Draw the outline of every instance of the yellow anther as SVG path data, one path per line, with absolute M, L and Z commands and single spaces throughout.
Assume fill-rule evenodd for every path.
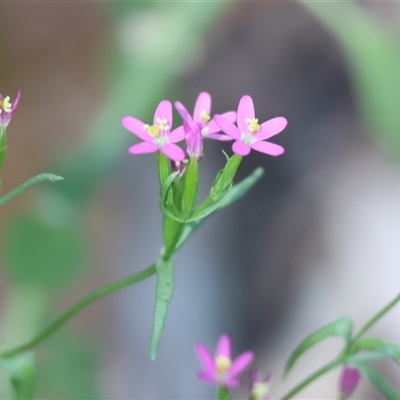
M 4 111 L 8 113 L 11 112 L 12 105 L 10 101 L 10 97 L 8 96 L 1 100 L 0 98 L 0 112 L 1 114 L 3 110 Z
M 225 373 L 228 368 L 232 365 L 232 363 L 231 359 L 225 356 L 217 356 L 215 360 L 218 374 L 219 373 Z
M 252 133 L 259 131 L 260 127 L 260 126 L 258 123 L 258 119 L 256 118 L 247 118 L 245 121 L 248 126 L 248 130 Z
M 155 138 L 158 138 L 160 136 L 159 131 L 159 127 L 158 125 L 154 125 L 150 126 L 149 125 L 145 125 L 144 128 L 149 134 L 151 136 Z
M 211 119 L 209 114 L 203 109 L 200 114 L 200 117 L 203 123 L 205 124 Z

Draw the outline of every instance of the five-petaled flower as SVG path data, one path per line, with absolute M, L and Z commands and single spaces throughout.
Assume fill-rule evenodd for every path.
M 274 156 L 278 156 L 284 152 L 284 148 L 279 145 L 264 141 L 281 132 L 287 126 L 287 120 L 283 117 L 277 117 L 260 124 L 255 116 L 255 111 L 253 101 L 250 96 L 246 95 L 240 99 L 237 112 L 237 127 L 222 115 L 215 115 L 214 120 L 220 127 L 223 132 L 232 137 L 235 141 L 232 147 L 233 152 L 241 156 L 244 156 L 250 153 L 251 149 Z
M 10 101 L 10 97 L 9 96 L 3 97 L 0 93 L 0 130 L 2 130 L 6 128 L 11 120 L 11 119 L 16 111 L 18 103 L 20 98 L 21 92 L 19 91 L 15 100 L 12 104 Z
M 158 149 L 173 161 L 183 161 L 185 157 L 185 153 L 176 143 L 184 139 L 184 131 L 182 126 L 176 129 L 171 132 L 172 122 L 172 105 L 170 101 L 164 100 L 159 103 L 154 115 L 153 125 L 149 125 L 131 116 L 122 117 L 122 125 L 127 129 L 139 137 L 143 142 L 135 144 L 128 149 L 131 154 L 142 154 L 156 152 Z
M 233 138 L 224 134 L 219 133 L 221 129 L 210 116 L 211 108 L 211 97 L 209 93 L 205 92 L 201 92 L 196 101 L 192 117 L 185 107 L 179 101 L 175 102 L 175 106 L 184 121 L 184 127 L 186 135 L 187 147 L 187 152 L 189 156 L 200 157 L 202 150 L 202 138 L 208 138 L 223 141 L 229 141 Z M 233 123 L 236 121 L 236 112 L 230 111 L 223 114 L 222 115 L 228 120 Z
M 201 344 L 196 344 L 196 351 L 204 370 L 197 375 L 198 378 L 214 384 L 230 387 L 235 387 L 240 385 L 240 381 L 236 378 L 252 361 L 254 356 L 252 352 L 248 351 L 240 354 L 233 362 L 231 358 L 231 342 L 229 336 L 225 335 L 222 335 L 218 343 L 214 358 L 209 352 L 205 346 Z

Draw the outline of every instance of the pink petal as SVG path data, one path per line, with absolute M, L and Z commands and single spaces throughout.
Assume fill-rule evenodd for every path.
M 141 142 L 130 147 L 129 149 L 129 153 L 134 154 L 143 154 L 150 153 L 154 152 L 158 150 L 158 146 L 155 143 L 151 142 Z
M 238 127 L 241 132 L 247 132 L 248 130 L 248 124 L 244 121 L 248 118 L 252 119 L 255 118 L 255 113 L 253 101 L 251 97 L 247 95 L 244 95 L 240 100 L 237 112 L 237 123 Z
M 209 131 L 209 133 L 215 133 L 220 131 L 221 129 L 212 118 L 206 125 Z M 236 121 L 236 112 L 232 111 L 221 114 L 221 115 L 229 121 L 233 123 L 237 122 Z
M 240 385 L 240 381 L 236 378 L 232 377 L 228 377 L 224 380 L 223 384 L 228 387 L 238 387 Z
M 195 125 L 193 119 L 187 110 L 183 105 L 183 104 L 178 101 L 175 102 L 175 107 L 182 118 L 184 122 L 185 122 L 191 126 Z
M 286 127 L 287 123 L 287 122 L 286 118 L 282 117 L 277 117 L 272 119 L 271 119 L 261 124 L 261 128 L 260 130 L 255 136 L 257 140 L 264 140 L 269 138 L 281 132 Z
M 205 372 L 213 376 L 216 372 L 216 367 L 215 362 L 213 358 L 205 346 L 201 344 L 197 344 L 195 347 L 196 352 Z
M 229 141 L 233 140 L 232 137 L 228 136 L 224 134 L 212 133 L 210 133 L 205 136 L 204 137 L 204 138 L 217 140 L 222 141 Z
M 221 357 L 219 356 L 230 358 L 231 354 L 231 344 L 230 339 L 228 335 L 222 335 L 219 340 L 217 346 L 215 354 L 215 357 Z
M 177 145 L 173 144 L 167 144 L 161 147 L 160 146 L 160 151 L 164 153 L 169 158 L 174 161 L 183 161 L 185 158 L 185 154 L 183 150 Z
M 272 143 L 264 141 L 258 141 L 251 144 L 251 148 L 258 151 L 269 155 L 276 156 L 280 155 L 284 152 L 284 148 L 282 146 Z
M 15 111 L 20 99 L 21 93 L 21 91 L 18 91 L 17 95 L 14 101 L 12 101 L 12 108 L 11 112 Z
M 221 115 L 225 117 L 227 119 L 233 123 L 235 123 L 236 122 L 237 114 L 235 111 L 229 111 L 227 112 L 226 112 L 222 114 Z
M 240 141 L 235 141 L 232 146 L 232 151 L 237 154 L 241 156 L 245 156 L 249 154 L 251 150 L 250 146 Z
M 198 378 L 205 381 L 215 384 L 219 383 L 218 382 L 215 377 L 214 375 L 210 374 L 207 372 L 199 372 L 197 375 Z
M 171 132 L 168 137 L 170 143 L 176 143 L 181 141 L 185 139 L 185 133 L 184 128 L 182 125 Z
M 169 126 L 172 127 L 172 105 L 170 101 L 166 100 L 162 100 L 158 105 L 154 115 L 153 123 L 156 124 L 157 122 L 156 123 L 157 118 L 166 119 Z
M 143 129 L 145 123 L 140 120 L 130 116 L 125 116 L 121 121 L 123 126 L 128 130 L 133 133 L 141 139 L 145 141 L 152 141 L 152 137 L 149 135 L 147 131 Z
M 235 360 L 232 365 L 227 372 L 228 372 L 229 377 L 234 377 L 239 374 L 253 361 L 254 355 L 252 352 L 248 351 L 248 352 L 243 353 L 235 359 Z
M 210 94 L 206 92 L 201 92 L 203 93 L 200 93 L 196 101 L 194 109 L 194 121 L 198 123 L 202 123 L 201 116 L 200 118 L 201 113 L 203 110 L 208 114 L 210 114 L 211 108 L 211 98 Z
M 240 132 L 238 128 L 231 122 L 227 119 L 221 115 L 216 115 L 214 116 L 214 120 L 218 126 L 219 126 L 222 131 L 231 137 L 236 140 L 240 140 Z

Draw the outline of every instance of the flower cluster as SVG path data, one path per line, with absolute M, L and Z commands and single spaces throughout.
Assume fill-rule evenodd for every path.
M 141 143 L 135 144 L 128 149 L 131 154 L 140 154 L 160 151 L 173 161 L 181 162 L 188 158 L 193 157 L 200 159 L 203 149 L 202 138 L 214 139 L 221 141 L 234 141 L 231 151 L 240 156 L 244 156 L 250 153 L 251 149 L 274 156 L 282 154 L 285 150 L 279 145 L 265 141 L 279 133 L 287 126 L 287 120 L 282 117 L 276 117 L 260 124 L 256 117 L 252 98 L 246 95 L 241 98 L 237 110 L 215 115 L 211 119 L 211 96 L 205 92 L 201 92 L 195 104 L 193 115 L 190 114 L 182 103 L 176 101 L 175 106 L 183 121 L 182 125 L 172 131 L 172 104 L 167 100 L 161 101 L 155 111 L 152 125 L 147 124 L 132 116 L 127 116 L 122 119 L 122 125 L 141 139 Z M 183 141 L 186 140 L 186 148 L 184 152 L 176 143 Z

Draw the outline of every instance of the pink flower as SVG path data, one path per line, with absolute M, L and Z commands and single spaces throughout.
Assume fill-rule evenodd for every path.
M 229 336 L 225 335 L 222 335 L 218 343 L 214 359 L 205 346 L 201 344 L 196 344 L 196 351 L 204 370 L 197 375 L 198 378 L 214 384 L 235 387 L 240 385 L 240 381 L 236 377 L 252 362 L 254 355 L 250 351 L 240 354 L 233 362 L 231 358 L 231 342 Z
M 10 97 L 6 95 L 5 99 L 0 93 L 0 130 L 2 130 L 6 128 L 11 120 L 12 117 L 16 111 L 18 103 L 20 98 L 21 93 L 19 90 L 16 98 L 13 104 L 10 101 Z
M 175 106 L 184 121 L 184 125 L 187 143 L 187 151 L 190 156 L 200 157 L 203 148 L 202 143 L 202 138 L 208 138 L 223 141 L 233 140 L 229 136 L 217 133 L 221 131 L 221 129 L 210 116 L 211 106 L 211 97 L 209 93 L 205 92 L 201 92 L 196 101 L 194 109 L 193 118 L 181 102 L 175 102 Z M 234 123 L 236 119 L 236 112 L 232 111 L 221 114 L 230 121 Z
M 351 396 L 355 389 L 361 377 L 361 375 L 357 368 L 349 367 L 350 366 L 345 366 L 342 371 L 340 376 L 339 387 L 341 399 L 347 399 Z
M 170 132 L 172 124 L 172 103 L 166 100 L 162 100 L 158 105 L 154 115 L 153 125 L 149 125 L 131 116 L 122 117 L 122 125 L 127 129 L 143 140 L 143 142 L 135 144 L 128 149 L 131 154 L 137 154 L 152 153 L 159 150 L 173 161 L 183 161 L 185 157 L 184 152 L 176 143 L 184 139 L 184 131 L 182 126 Z
M 284 148 L 279 145 L 264 141 L 281 132 L 287 126 L 287 120 L 282 117 L 276 117 L 265 122 L 260 125 L 255 117 L 255 111 L 253 101 L 249 95 L 244 95 L 240 100 L 237 112 L 237 128 L 233 123 L 229 121 L 222 115 L 215 115 L 214 120 L 226 134 L 232 137 L 235 141 L 232 147 L 233 152 L 241 156 L 244 156 L 250 153 L 251 149 L 274 156 L 278 156 L 284 152 Z
M 258 370 L 254 370 L 251 374 L 250 389 L 250 400 L 270 400 L 270 397 L 268 396 L 270 383 L 271 375 L 268 375 L 265 379 L 261 378 L 260 372 Z

